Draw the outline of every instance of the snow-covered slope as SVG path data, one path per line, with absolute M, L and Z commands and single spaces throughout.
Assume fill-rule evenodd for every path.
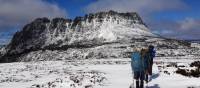
M 112 11 L 108 11 L 110 12 L 102 12 L 91 14 L 86 15 L 83 17 L 76 17 L 74 20 L 61 18 L 57 18 L 50 20 L 46 18 L 39 18 L 28 24 L 20 31 L 15 34 L 12 40 L 9 45 L 5 48 L 5 52 L 6 52 L 3 58 L 5 58 L 2 60 L 11 61 L 15 61 L 17 60 L 12 60 L 6 57 L 18 57 L 22 55 L 23 54 L 28 53 L 33 51 L 44 50 L 67 50 L 70 48 L 83 48 L 87 47 L 90 48 L 96 46 L 102 45 L 115 42 L 127 42 L 131 43 L 132 39 L 143 38 L 146 36 L 156 37 L 156 35 L 152 34 L 140 17 L 137 13 L 133 12 L 129 13 L 120 13 Z
M 128 88 L 133 82 L 133 77 L 130 62 L 130 58 L 126 59 L 121 59 L 93 60 L 77 60 L 71 61 L 73 60 L 65 61 L 50 61 L 28 62 L 24 62 L 6 63 L 0 64 L 0 87 L 3 88 Z M 155 62 L 153 66 L 153 74 L 151 78 L 152 79 L 147 85 L 145 82 L 145 88 L 199 88 L 200 86 L 199 82 L 200 78 L 194 77 L 189 77 L 178 74 L 176 72 L 177 69 L 194 69 L 194 67 L 188 67 L 189 64 L 195 60 L 193 59 L 183 59 L 179 60 L 175 59 L 166 60 L 165 58 L 160 59 L 155 57 Z M 177 67 L 174 66 L 170 64 L 177 64 Z
M 148 45 L 155 45 L 158 51 L 157 56 L 168 56 L 172 55 L 175 56 L 188 55 L 190 54 L 196 57 L 200 56 L 199 54 L 195 54 L 195 52 L 199 52 L 200 50 L 195 48 L 190 47 L 190 43 L 183 41 L 163 38 L 152 33 L 145 24 L 137 13 L 133 12 L 127 13 L 120 13 L 112 11 L 108 12 L 102 12 L 85 15 L 84 17 L 76 17 L 74 20 L 61 18 L 57 18 L 50 20 L 46 18 L 39 18 L 28 24 L 20 31 L 16 33 L 10 43 L 5 48 L 0 56 L 0 62 L 26 61 L 51 60 L 58 60 L 81 59 L 90 59 L 113 58 L 125 58 L 130 57 L 131 52 L 132 52 L 134 47 L 148 47 Z M 166 53 L 165 49 L 170 49 L 174 52 L 170 54 Z M 178 51 L 183 50 L 183 53 Z
M 43 48 L 51 46 L 59 47 L 64 46 L 84 45 L 88 44 L 92 44 L 108 42 L 114 42 L 119 40 L 130 39 L 139 37 L 144 36 L 157 36 L 153 34 L 152 34 L 142 21 L 138 14 L 136 13 L 119 13 L 111 11 L 109 12 L 103 12 L 92 14 L 87 15 L 84 17 L 78 17 L 73 20 L 60 18 L 56 18 L 52 20 L 50 20 L 46 18 L 39 18 L 24 27 L 23 30 L 15 34 L 15 35 L 11 42 L 7 48 L 12 50 L 8 52 L 11 53 L 20 53 L 24 51 L 23 49 L 28 49 L 33 48 L 31 49 Z

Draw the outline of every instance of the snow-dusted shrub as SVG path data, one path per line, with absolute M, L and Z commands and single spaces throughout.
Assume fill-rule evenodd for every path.
M 179 67 L 176 71 L 176 73 L 180 74 L 184 76 L 190 76 L 190 72 L 189 72 L 185 69 L 179 69 Z
M 192 70 L 186 69 L 182 69 L 178 68 L 176 71 L 176 73 L 180 74 L 184 76 L 195 77 L 200 77 L 200 61 L 195 61 L 191 63 L 190 66 L 191 67 L 197 67 L 194 69 L 190 69 Z
M 200 68 L 200 61 L 195 61 L 190 64 L 191 67 L 195 67 Z

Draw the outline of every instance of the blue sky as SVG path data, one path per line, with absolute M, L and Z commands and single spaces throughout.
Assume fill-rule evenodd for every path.
M 57 17 L 61 17 L 73 19 L 77 16 L 83 16 L 88 13 L 92 13 L 102 11 L 114 10 L 120 12 L 138 12 L 144 21 L 154 33 L 156 33 L 166 37 L 182 39 L 200 39 L 200 10 L 199 12 L 200 6 L 200 0 L 0 0 L 0 44 L 8 42 L 12 37 L 15 32 L 21 30 L 24 25 L 39 17 L 47 17 L 52 18 Z
M 87 13 L 85 13 L 84 8 L 91 3 L 95 2 L 97 0 L 45 0 L 51 3 L 56 3 L 57 4 L 62 8 L 66 9 L 66 10 L 68 13 L 68 18 L 71 18 L 72 19 L 76 17 L 77 16 L 83 16 Z

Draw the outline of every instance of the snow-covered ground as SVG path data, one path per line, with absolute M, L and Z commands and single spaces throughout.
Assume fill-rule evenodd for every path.
M 132 73 L 130 65 L 130 58 L 122 58 L 120 59 L 111 59 L 79 60 L 57 61 L 51 61 L 29 62 L 24 62 L 6 63 L 0 64 L 0 88 L 129 88 L 133 81 L 131 72 Z M 152 80 L 147 84 L 145 84 L 146 88 L 190 88 L 188 87 L 195 88 L 200 88 L 200 78 L 190 77 L 186 77 L 176 73 L 177 68 L 172 66 L 166 66 L 175 62 L 179 66 L 183 65 L 187 68 L 193 69 L 187 65 L 195 60 L 181 59 L 172 59 L 168 60 L 157 58 L 154 63 L 153 68 L 153 73 Z

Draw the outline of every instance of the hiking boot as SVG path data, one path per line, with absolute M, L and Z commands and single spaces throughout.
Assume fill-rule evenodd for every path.
M 136 84 L 136 88 L 139 88 L 139 81 L 137 79 Z
M 140 88 L 144 88 L 144 82 L 142 81 L 140 81 Z
M 145 78 L 145 82 L 148 83 L 148 75 L 146 75 Z
M 146 84 L 148 83 L 148 80 L 145 80 Z

